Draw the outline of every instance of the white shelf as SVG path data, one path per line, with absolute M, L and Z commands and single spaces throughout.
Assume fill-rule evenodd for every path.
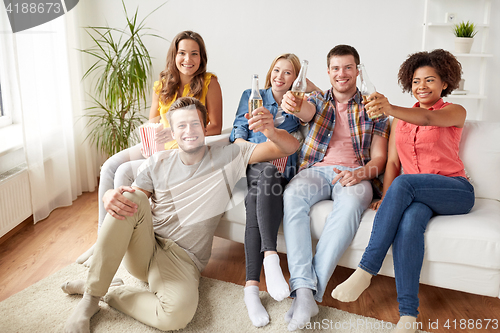
M 449 50 L 462 62 L 466 88 L 470 86 L 474 91 L 463 95 L 459 94 L 455 95 L 451 94 L 445 98 L 455 100 L 473 100 L 477 101 L 477 114 L 482 116 L 484 105 L 484 101 L 488 98 L 485 94 L 486 88 L 486 75 L 490 69 L 489 58 L 493 58 L 493 54 L 488 53 L 489 47 L 492 42 L 490 35 L 491 0 L 477 1 L 477 6 L 475 1 L 464 0 L 451 3 L 451 0 L 424 0 L 424 6 L 423 28 L 422 43 L 422 50 L 428 51 L 433 49 L 442 47 L 445 41 L 449 46 L 454 36 L 453 31 L 454 25 L 462 21 L 452 22 L 439 21 L 439 17 L 444 18 L 446 13 L 456 13 L 457 17 L 463 18 L 472 17 L 471 21 L 480 32 L 475 38 L 474 44 L 477 47 L 473 53 L 457 53 Z M 467 59 L 475 59 L 470 61 Z
M 424 24 L 424 25 L 427 24 L 428 27 L 449 27 L 453 28 L 455 25 L 455 23 L 442 23 L 429 22 L 425 23 Z M 488 24 L 475 24 L 475 27 L 478 28 L 488 28 L 491 26 Z

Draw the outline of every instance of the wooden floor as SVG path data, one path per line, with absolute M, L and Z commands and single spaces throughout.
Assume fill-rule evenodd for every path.
M 57 209 L 45 220 L 35 225 L 27 225 L 15 234 L 6 239 L 0 239 L 0 301 L 1 301 L 74 262 L 76 258 L 93 244 L 97 236 L 97 192 L 83 194 L 69 207 Z M 500 299 L 475 295 L 422 285 L 420 289 L 420 314 L 418 319 L 422 324 L 424 330 L 435 332 L 500 332 Z M 330 306 L 346 311 L 395 323 L 398 319 L 398 310 L 394 279 L 381 276 L 374 278 L 370 287 L 355 303 L 343 303 L 333 300 L 330 295 L 332 288 L 344 280 L 353 272 L 349 269 L 338 267 L 330 280 L 322 305 Z M 202 275 L 208 277 L 244 285 L 245 281 L 245 265 L 243 245 L 216 237 L 214 242 L 212 258 Z M 282 267 L 287 279 L 289 278 L 286 262 L 286 255 L 280 254 Z M 497 329 L 485 328 L 487 319 L 496 320 Z M 467 322 L 470 328 L 461 329 L 459 324 Z M 260 286 L 261 290 L 266 290 L 263 275 Z M 478 321 L 482 320 L 483 327 L 479 330 Z M 450 328 L 444 327 L 448 320 Z M 429 323 L 434 323 L 434 327 L 429 327 Z

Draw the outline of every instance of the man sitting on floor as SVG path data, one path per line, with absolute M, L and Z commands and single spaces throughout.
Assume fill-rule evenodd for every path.
M 112 191 L 122 194 L 137 205 L 137 213 L 117 218 L 108 213 L 99 233 L 86 282 L 79 280 L 66 283 L 62 288 L 67 293 L 82 293 L 83 297 L 66 323 L 64 332 L 90 332 L 90 319 L 99 309 L 99 299 L 106 294 L 105 301 L 114 308 L 146 324 L 162 330 L 174 330 L 184 328 L 192 319 L 197 308 L 200 273 L 208 262 L 215 229 L 231 197 L 231 190 L 239 179 L 245 175 L 247 165 L 283 157 L 291 154 L 298 149 L 299 142 L 285 130 L 275 129 L 272 114 L 263 107 L 256 109 L 249 121 L 249 129 L 264 133 L 269 141 L 257 145 L 246 142 L 220 147 L 205 145 L 206 108 L 196 99 L 187 97 L 178 99 L 166 114 L 172 127 L 172 134 L 179 144 L 179 149 L 156 153 L 141 166 L 132 187 L 121 187 Z M 122 283 L 112 280 L 122 260 L 125 266 L 132 275 L 149 283 L 150 292 L 125 286 L 118 286 L 108 291 L 110 285 Z

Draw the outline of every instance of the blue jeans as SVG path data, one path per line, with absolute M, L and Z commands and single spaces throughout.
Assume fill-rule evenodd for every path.
M 353 170 L 353 168 L 338 166 L 323 166 L 319 167 L 313 167 L 300 171 L 290 182 L 287 186 L 284 193 L 284 233 L 287 251 L 287 257 L 290 274 L 290 285 L 293 298 L 297 288 L 312 288 L 316 301 L 321 302 L 328 282 L 340 258 L 351 242 L 359 226 L 362 214 L 372 200 L 373 192 L 369 181 L 363 181 L 353 186 L 344 187 L 338 182 L 332 185 L 332 180 L 336 176 L 333 167 L 343 170 Z M 316 247 L 314 258 L 312 250 L 309 212 L 311 207 L 321 200 L 333 200 L 332 210 L 327 216 L 324 227 Z
M 451 215 L 466 214 L 472 209 L 475 200 L 473 187 L 464 177 L 449 177 L 432 174 L 410 174 L 398 176 L 391 185 L 375 216 L 370 241 L 358 266 L 373 275 L 378 273 L 389 248 L 392 243 L 396 285 L 398 297 L 400 316 L 412 316 L 417 317 L 419 302 L 418 296 L 420 275 L 424 254 L 424 233 L 431 217 L 435 215 Z

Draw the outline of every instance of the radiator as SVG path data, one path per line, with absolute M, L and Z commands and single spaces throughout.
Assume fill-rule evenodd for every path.
M 0 237 L 3 236 L 26 219 L 32 215 L 31 198 L 29 183 L 28 171 L 25 164 L 0 175 Z

